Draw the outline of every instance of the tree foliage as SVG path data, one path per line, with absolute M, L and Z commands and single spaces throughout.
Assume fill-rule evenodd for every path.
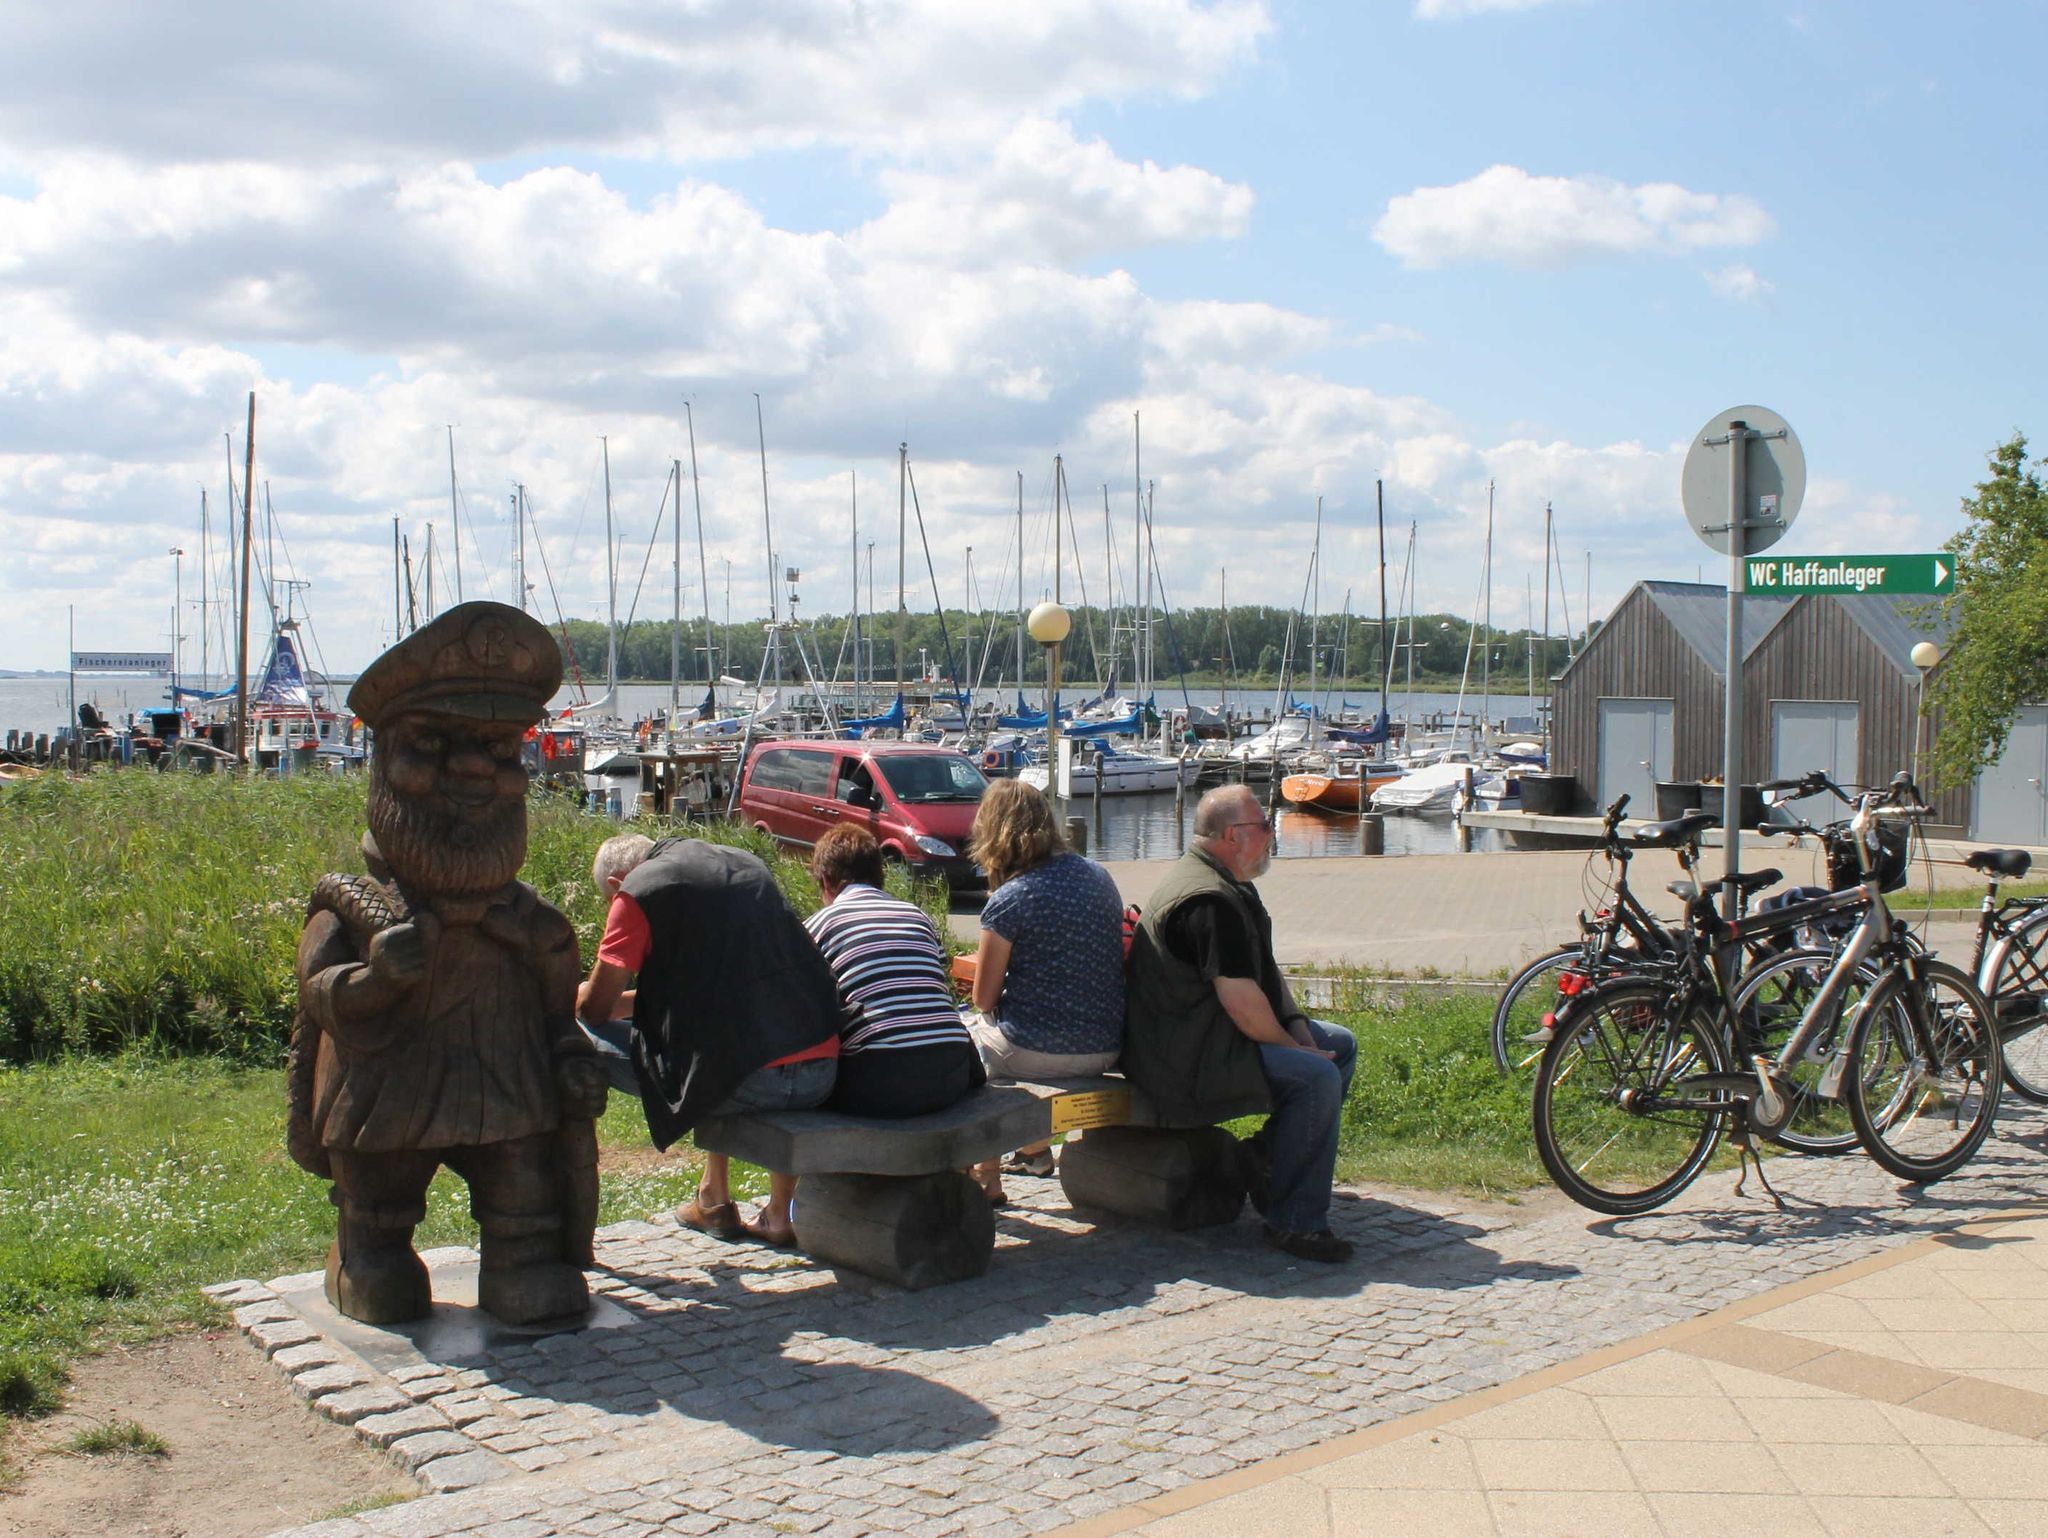
M 1153 621 L 1153 672 L 1162 687 L 1182 674 L 1271 685 L 1288 659 L 1292 624 L 1291 667 L 1304 690 L 1309 671 L 1310 624 L 1282 606 L 1193 607 Z M 928 610 L 904 615 L 901 649 L 908 678 L 926 666 L 943 678 L 953 668 L 989 689 L 1019 685 L 1015 615 L 976 616 L 950 608 L 943 618 Z M 1070 686 L 1100 682 L 1114 650 L 1123 688 L 1132 682 L 1128 622 L 1094 606 L 1078 606 L 1063 658 L 1062 675 Z M 1325 614 L 1315 627 L 1318 676 L 1347 676 L 1353 693 L 1375 687 L 1383 669 L 1378 621 Z M 1470 621 L 1453 615 L 1433 614 L 1415 618 L 1413 667 L 1417 679 L 1456 679 L 1465 663 Z M 660 681 L 670 678 L 672 647 L 670 622 L 638 620 L 619 632 L 619 670 L 623 679 Z M 804 653 L 824 678 L 849 679 L 852 671 L 848 616 L 805 615 L 801 631 Z M 759 618 L 714 623 L 712 639 L 719 670 L 752 682 L 761 666 L 767 628 Z M 571 673 L 593 690 L 603 686 L 607 635 L 603 624 L 573 618 L 555 628 Z M 896 614 L 862 615 L 863 676 L 893 679 L 899 647 Z M 1531 633 L 1493 627 L 1491 676 L 1512 686 L 1524 678 L 1530 665 Z M 684 620 L 677 652 L 682 680 L 702 685 L 707 677 L 703 620 Z M 1556 674 L 1569 658 L 1562 635 L 1533 638 L 1538 679 Z M 1043 686 L 1045 660 L 1042 648 L 1026 640 L 1022 684 Z M 1389 643 L 1395 650 L 1397 689 L 1408 673 L 1406 626 L 1389 621 Z M 800 676 L 791 639 L 783 641 L 784 677 Z M 1475 687 L 1482 659 L 1476 647 L 1471 657 Z
M 1932 683 L 1932 704 L 1942 719 L 1931 769 L 1940 784 L 1962 784 L 2000 756 L 2020 707 L 2048 696 L 2048 493 L 2039 474 L 2040 461 L 2028 461 L 2026 437 L 2017 433 L 1989 454 L 1989 475 L 1961 505 L 1967 524 L 1945 547 L 1955 560 L 1955 591 L 1941 601 L 1940 612 L 1949 636 L 1947 655 Z

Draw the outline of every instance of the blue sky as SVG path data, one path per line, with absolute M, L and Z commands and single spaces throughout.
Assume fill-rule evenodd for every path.
M 2035 4 L 1663 4 L 1640 0 L 1047 0 L 1028 8 L 963 0 L 409 7 L 375 0 L 309 24 L 297 8 L 222 3 L 198 30 L 154 8 L 85 0 L 58 20 L 19 7 L 0 22 L 0 598 L 21 618 L 0 665 L 58 667 L 66 606 L 95 645 L 163 647 L 173 544 L 196 551 L 199 486 L 219 513 L 223 444 L 258 391 L 258 453 L 332 668 L 356 668 L 390 639 L 391 522 L 447 548 L 446 426 L 455 423 L 471 586 L 511 599 L 509 486 L 526 483 L 566 611 L 594 616 L 604 591 L 598 436 L 608 436 L 629 589 L 693 401 L 716 602 L 731 560 L 736 610 L 765 608 L 753 393 L 763 395 L 777 545 L 807 573 L 806 610 L 845 606 L 848 476 L 893 572 L 895 443 L 909 440 L 941 586 L 957 602 L 969 545 L 984 588 L 1014 593 L 1014 477 L 1025 474 L 1028 592 L 1048 588 L 1050 460 L 1065 454 L 1090 593 L 1102 592 L 1100 484 L 1128 516 L 1132 412 L 1141 412 L 1170 591 L 1284 603 L 1300 591 L 1316 495 L 1326 497 L 1325 594 L 1373 587 L 1372 480 L 1385 477 L 1391 521 L 1417 523 L 1424 606 L 1469 607 L 1489 480 L 1500 526 L 1497 590 L 1514 613 L 1552 500 L 1573 576 L 1590 550 L 1600 610 L 1637 579 L 1713 572 L 1678 511 L 1678 470 L 1688 438 L 1720 407 L 1758 401 L 1789 417 L 1807 449 L 1812 491 L 1788 549 L 1932 549 L 1998 439 L 2043 427 L 2040 159 L 2048 14 Z

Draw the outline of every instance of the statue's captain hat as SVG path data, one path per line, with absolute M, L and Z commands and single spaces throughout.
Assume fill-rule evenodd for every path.
M 347 698 L 352 711 L 374 729 L 408 711 L 428 711 L 530 725 L 544 717 L 547 703 L 560 686 L 562 667 L 558 648 L 546 628 L 522 610 L 494 602 L 474 601 L 452 607 L 384 652 L 358 677 Z

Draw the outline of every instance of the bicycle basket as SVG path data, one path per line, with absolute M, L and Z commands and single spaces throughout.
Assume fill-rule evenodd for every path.
M 1878 823 L 1876 835 L 1877 846 L 1873 862 L 1882 892 L 1893 892 L 1907 885 L 1909 877 L 1909 836 L 1905 827 L 1890 823 Z M 1827 830 L 1825 842 L 1830 888 L 1835 891 L 1843 891 L 1860 883 L 1862 876 L 1854 843 L 1855 834 L 1846 824 Z

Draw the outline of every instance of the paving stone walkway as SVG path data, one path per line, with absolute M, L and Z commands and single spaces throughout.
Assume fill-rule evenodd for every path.
M 334 1315 L 314 1274 L 216 1287 L 246 1334 L 313 1404 L 414 1471 L 427 1495 L 410 1503 L 291 1530 L 296 1538 L 437 1538 L 443 1534 L 728 1535 L 901 1533 L 999 1538 L 1050 1530 L 1501 1383 L 2036 1197 L 2048 1179 L 2048 1116 L 2010 1103 L 1994 1138 L 1967 1172 L 1929 1189 L 1902 1188 L 1861 1157 L 1774 1162 L 1785 1213 L 1717 1174 L 1659 1215 L 1607 1221 L 1574 1210 L 1524 1221 L 1462 1214 L 1454 1204 L 1340 1191 L 1333 1221 L 1360 1251 L 1345 1267 L 1309 1266 L 1265 1248 L 1249 1215 L 1229 1228 L 1173 1235 L 1070 1212 L 1053 1181 L 1014 1180 L 991 1273 L 973 1282 L 910 1294 L 777 1251 L 704 1239 L 665 1220 L 602 1230 L 591 1327 L 539 1338 L 500 1328 L 474 1310 L 474 1254 L 435 1252 L 436 1316 L 406 1330 L 373 1330 Z

